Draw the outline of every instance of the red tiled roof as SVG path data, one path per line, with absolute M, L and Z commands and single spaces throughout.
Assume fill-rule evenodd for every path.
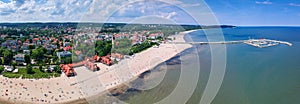
M 34 38 L 31 40 L 36 41 L 40 40 L 38 39 L 40 38 Z
M 63 49 L 64 51 L 68 51 L 72 49 L 72 47 L 70 46 L 65 47 Z
M 67 76 L 71 76 L 71 75 L 76 73 L 73 68 L 73 65 L 71 64 L 64 64 L 66 65 L 61 64 L 60 66 L 62 70 Z

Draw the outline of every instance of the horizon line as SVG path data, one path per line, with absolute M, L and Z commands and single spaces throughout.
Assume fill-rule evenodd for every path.
M 163 24 L 155 23 L 134 23 L 118 22 L 102 22 L 86 21 L 18 21 L 10 22 L 6 21 L 4 22 L 0 22 L 0 24 L 9 23 L 98 23 L 103 24 L 107 23 L 118 24 L 133 24 L 150 25 L 163 25 L 161 24 L 166 25 L 190 25 L 207 26 L 219 26 L 223 25 L 228 26 L 245 27 L 261 27 L 276 26 L 276 27 L 279 26 L 297 27 L 300 27 L 300 25 L 241 25 L 225 24 L 202 24 L 204 25 L 196 24 L 183 23 L 177 24 L 171 24 L 161 23 Z

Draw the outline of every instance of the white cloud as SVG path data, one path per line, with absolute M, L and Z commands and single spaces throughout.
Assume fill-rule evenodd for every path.
M 288 4 L 291 6 L 293 6 L 300 7 L 300 4 L 290 3 Z
M 7 3 L 0 1 L 0 18 L 1 18 L 0 22 L 14 22 L 20 21 L 18 22 L 27 21 L 79 21 L 81 16 L 87 9 L 91 3 L 93 1 L 89 0 L 68 0 L 62 1 L 64 0 L 42 0 L 38 1 L 34 0 L 13 0 Z
M 16 1 L 12 1 L 12 2 L 5 3 L 1 1 L 0 2 L 0 15 L 9 15 L 13 13 L 14 13 L 17 8 L 15 7 L 16 3 Z
M 254 2 L 257 4 L 263 4 L 268 5 L 273 4 L 273 3 L 267 0 L 267 1 L 260 2 L 258 1 Z
M 198 3 L 194 4 L 180 4 L 184 7 L 196 7 L 201 5 Z
M 170 20 L 168 19 L 171 19 L 177 15 L 177 12 L 171 12 L 169 13 L 159 13 L 161 14 L 156 16 L 163 18 Z
M 193 8 L 200 5 L 199 3 L 195 3 L 189 2 L 188 3 L 177 0 L 160 0 L 156 1 L 128 0 L 38 0 L 12 0 L 9 2 L 4 2 L 0 1 L 0 22 L 7 22 L 40 21 L 76 21 L 104 22 L 109 20 L 113 20 L 117 22 L 124 22 L 142 17 L 149 16 L 153 16 L 160 17 L 166 19 L 181 19 L 177 16 L 182 16 L 183 12 L 179 12 L 180 10 L 175 8 L 179 7 Z M 111 17 L 116 14 L 120 14 L 115 17 Z

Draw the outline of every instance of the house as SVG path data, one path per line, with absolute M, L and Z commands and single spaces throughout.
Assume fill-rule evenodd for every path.
M 27 50 L 28 48 L 28 44 L 23 44 L 21 47 L 22 50 Z
M 101 61 L 101 57 L 97 55 L 93 56 L 93 58 L 96 62 L 100 62 Z
M 108 57 L 110 56 L 105 56 L 101 57 L 101 62 L 109 66 L 112 65 L 112 60 Z
M 65 47 L 70 46 L 70 42 L 63 42 L 63 46 Z
M 65 46 L 67 47 L 63 47 L 64 52 L 65 51 L 68 51 L 72 49 L 72 47 L 70 46 Z
M 27 54 L 30 55 L 30 50 L 23 50 L 23 54 Z
M 71 77 L 71 76 L 75 76 L 76 74 L 75 70 L 73 69 L 73 65 L 71 64 L 65 64 L 67 65 L 62 64 L 60 65 L 62 72 L 64 72 L 66 76 Z
M 14 56 L 14 58 L 17 63 L 21 63 L 25 62 L 25 54 L 18 54 Z
M 97 66 L 98 65 L 93 63 L 93 62 L 88 61 L 83 65 L 86 67 L 90 70 L 93 71 L 97 71 L 101 69 Z
M 111 53 L 111 58 L 112 60 L 116 59 L 118 61 L 124 58 L 124 56 L 122 54 L 118 53 Z
M 47 44 L 44 46 L 48 52 L 49 53 L 50 53 L 58 47 L 56 45 L 48 44 Z
M 6 33 L 5 35 L 1 35 L 2 40 L 3 39 L 7 37 L 8 35 Z
M 42 45 L 42 41 L 38 40 L 36 43 L 37 46 L 38 44 L 38 46 Z
M 19 51 L 19 47 L 17 46 L 11 46 L 11 48 L 9 48 L 13 51 L 11 52 L 18 52 Z
M 33 44 L 36 45 L 37 45 L 37 43 L 39 40 L 39 38 L 33 38 L 32 41 Z
M 154 34 L 150 34 L 149 37 L 151 39 L 156 39 L 163 36 L 164 35 L 160 33 L 156 33 Z
M 4 42 L 1 44 L 2 47 L 6 47 L 10 44 L 8 42 Z
M 57 57 L 61 58 L 62 57 L 71 57 L 72 55 L 72 53 L 68 51 L 63 51 L 61 52 L 57 52 Z

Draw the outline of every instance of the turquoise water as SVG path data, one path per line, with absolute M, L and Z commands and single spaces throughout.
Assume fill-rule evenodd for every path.
M 211 104 L 300 104 L 300 35 L 300 27 L 239 27 L 237 28 L 233 28 L 223 29 L 224 36 L 225 40 L 242 40 L 252 38 L 265 38 L 291 42 L 294 46 L 281 45 L 265 48 L 258 48 L 244 44 L 230 44 L 226 45 L 226 71 L 222 85 L 218 93 Z M 167 96 L 172 92 L 178 81 L 177 81 L 181 72 L 188 69 L 180 70 L 180 63 L 174 64 L 167 64 L 168 69 L 163 81 L 159 85 L 152 89 L 136 92 L 128 92 L 120 97 L 122 101 L 130 103 L 135 103 L 139 104 L 144 103 L 154 103 L 159 101 Z M 189 62 L 189 64 L 200 64 L 200 69 L 191 69 L 196 70 L 200 70 L 199 78 L 197 83 L 197 87 L 192 96 L 187 103 L 190 104 L 198 104 L 200 101 L 210 73 L 211 57 L 210 47 L 207 45 L 200 45 L 188 50 L 181 55 L 181 61 L 184 62 L 185 58 L 193 57 L 195 56 L 199 57 L 200 61 Z M 206 41 L 206 35 L 200 30 L 196 32 L 191 33 L 186 37 L 194 40 L 192 41 Z M 212 29 L 209 35 L 211 39 L 217 38 Z M 158 67 L 153 72 L 159 72 L 162 67 Z M 177 57 L 169 61 L 175 60 L 179 60 Z M 198 56 L 192 52 L 197 52 Z M 166 66 L 165 64 L 161 66 Z M 175 103 L 176 99 L 174 99 Z

